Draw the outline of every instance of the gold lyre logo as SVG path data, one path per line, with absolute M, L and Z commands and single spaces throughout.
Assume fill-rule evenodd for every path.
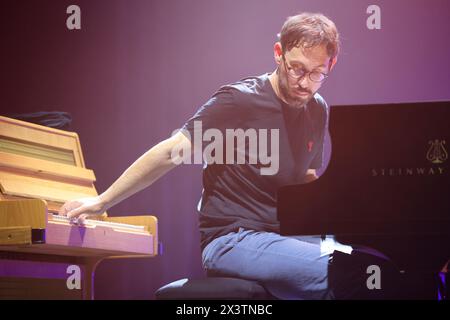
M 429 141 L 430 147 L 427 153 L 426 158 L 431 162 L 435 164 L 439 164 L 444 162 L 444 161 L 448 159 L 448 155 L 447 151 L 444 146 L 447 142 L 444 140 L 436 140 L 432 141 Z

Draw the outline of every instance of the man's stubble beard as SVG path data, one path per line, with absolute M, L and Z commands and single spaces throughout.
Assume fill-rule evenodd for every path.
M 314 95 L 309 92 L 310 94 L 307 98 L 303 99 L 302 98 L 294 97 L 290 94 L 288 82 L 287 75 L 281 73 L 279 67 L 276 72 L 277 72 L 278 78 L 278 86 L 280 93 L 289 106 L 296 108 L 300 108 L 306 106 L 306 104 L 310 101 L 313 96 Z

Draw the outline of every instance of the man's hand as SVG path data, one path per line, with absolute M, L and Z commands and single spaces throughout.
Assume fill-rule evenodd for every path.
M 83 223 L 85 219 L 91 216 L 97 216 L 102 214 L 106 209 L 106 205 L 99 196 L 95 197 L 85 198 L 68 201 L 60 208 L 59 213 L 60 215 L 64 215 L 72 219 L 77 219 L 77 223 Z
M 317 180 L 318 178 L 317 174 L 315 169 L 308 169 L 304 180 L 305 180 L 305 183 L 308 183 Z

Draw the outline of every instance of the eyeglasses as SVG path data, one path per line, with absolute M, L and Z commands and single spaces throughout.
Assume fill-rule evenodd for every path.
M 324 81 L 328 76 L 329 75 L 318 71 L 313 71 L 307 72 L 304 68 L 300 67 L 292 67 L 288 65 L 286 60 L 284 54 L 282 56 L 284 63 L 284 65 L 287 70 L 288 75 L 297 80 L 298 80 L 302 78 L 306 75 L 308 75 L 309 79 L 314 82 L 320 83 Z

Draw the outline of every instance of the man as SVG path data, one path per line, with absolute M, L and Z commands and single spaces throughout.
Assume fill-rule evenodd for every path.
M 223 87 L 190 119 L 178 133 L 153 147 L 128 168 L 110 188 L 97 197 L 70 201 L 61 208 L 61 213 L 82 220 L 91 214 L 99 214 L 138 191 L 150 185 L 187 157 L 173 150 L 193 150 L 203 146 L 195 146 L 192 138 L 202 133 L 198 131 L 212 129 L 229 136 L 230 130 L 256 130 L 260 133 L 270 133 L 270 140 L 272 155 L 278 157 L 280 162 L 270 174 L 262 174 L 261 168 L 267 167 L 267 163 L 250 161 L 250 155 L 246 154 L 244 163 L 226 163 L 222 161 L 225 153 L 230 151 L 230 144 L 225 143 L 229 150 L 222 150 L 222 158 L 216 154 L 216 162 L 209 163 L 204 167 L 203 176 L 204 189 L 199 206 L 203 264 L 208 271 L 214 274 L 257 280 L 275 297 L 283 299 L 314 299 L 351 297 L 350 291 L 367 284 L 359 269 L 358 276 L 349 271 L 346 276 L 335 277 L 332 262 L 334 246 L 326 246 L 320 237 L 285 237 L 278 234 L 279 226 L 276 216 L 276 191 L 282 185 L 309 182 L 317 178 L 315 170 L 321 167 L 324 139 L 327 132 L 328 112 L 327 104 L 317 92 L 335 65 L 339 49 L 339 36 L 334 23 L 322 14 L 303 13 L 287 19 L 274 46 L 274 56 L 277 67 L 275 72 L 245 79 Z M 232 145 L 232 155 L 236 156 L 250 148 L 249 142 L 242 151 Z

